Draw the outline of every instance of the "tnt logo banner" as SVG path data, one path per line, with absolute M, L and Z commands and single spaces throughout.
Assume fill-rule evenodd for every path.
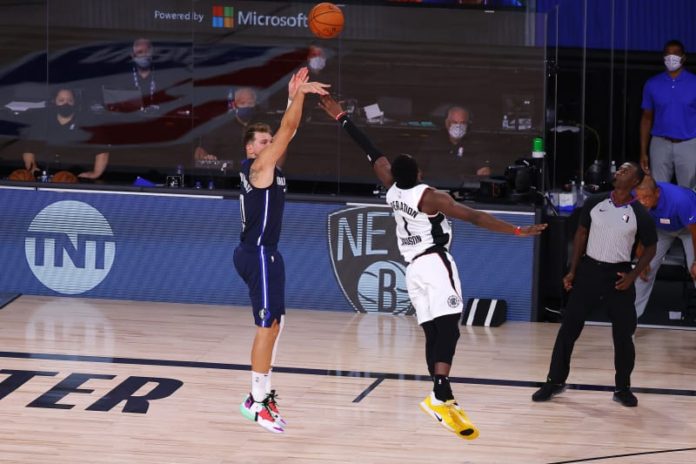
M 55 202 L 41 210 L 32 221 L 25 236 L 25 254 L 29 267 L 36 278 L 47 287 L 56 292 L 69 295 L 81 294 L 94 288 L 106 278 L 110 271 L 114 262 L 116 251 L 114 235 L 110 224 L 98 210 L 84 202 L 68 200 Z
M 337 281 L 345 296 L 357 312 L 386 312 L 394 314 L 415 314 L 408 296 L 405 277 L 406 265 L 398 250 L 395 232 L 395 223 L 391 208 L 384 206 L 357 206 L 331 213 L 328 217 L 328 237 L 332 264 Z

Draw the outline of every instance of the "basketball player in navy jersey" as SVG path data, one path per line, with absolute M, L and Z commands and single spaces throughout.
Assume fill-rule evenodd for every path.
M 253 124 L 248 127 L 244 136 L 244 144 L 247 158 L 242 164 L 240 171 L 241 186 L 240 201 L 242 227 L 240 242 L 234 253 L 234 263 L 237 271 L 247 285 L 257 328 L 251 352 L 252 383 L 251 391 L 240 406 L 241 413 L 271 432 L 280 433 L 284 431 L 285 421 L 278 412 L 275 391 L 271 389 L 271 369 L 285 312 L 284 297 L 285 274 L 283 259 L 277 248 L 280 235 L 285 198 L 286 182 L 278 165 L 300 123 L 305 95 L 309 93 L 325 95 L 327 84 L 308 82 L 308 70 L 303 68 L 292 77 L 288 87 L 289 95 L 289 105 L 274 137 L 269 126 L 265 124 Z
M 425 332 L 427 366 L 434 383 L 432 392 L 420 403 L 421 408 L 446 428 L 464 439 L 473 440 L 479 436 L 478 430 L 454 399 L 448 378 L 459 335 L 459 320 L 463 307 L 460 282 L 456 265 L 449 251 L 451 231 L 447 216 L 466 221 L 493 231 L 521 236 L 539 235 L 547 225 L 516 226 L 500 220 L 484 212 L 475 210 L 458 203 L 446 192 L 436 190 L 421 182 L 421 173 L 415 160 L 407 155 L 399 155 L 392 164 L 352 122 L 340 105 L 331 96 L 321 96 L 321 105 L 328 115 L 336 119 L 356 143 L 364 150 L 378 178 L 388 190 L 386 200 L 394 212 L 399 250 L 407 263 L 406 280 L 409 297 L 416 310 L 417 320 Z

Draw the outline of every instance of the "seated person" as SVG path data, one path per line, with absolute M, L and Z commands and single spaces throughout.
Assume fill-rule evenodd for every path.
M 443 185 L 447 185 L 456 179 L 461 182 L 467 179 L 491 175 L 491 169 L 488 165 L 488 159 L 490 153 L 481 151 L 480 147 L 472 150 L 466 139 L 470 122 L 470 112 L 462 106 L 452 106 L 447 111 L 443 130 L 429 134 L 428 138 L 421 145 L 416 157 L 423 170 L 431 178 Z M 451 179 L 446 184 L 445 178 Z
M 248 125 L 253 121 L 257 114 L 257 93 L 250 87 L 241 87 L 234 92 L 234 100 L 227 114 L 221 117 L 225 120 L 220 126 L 204 136 L 200 137 L 198 145 L 194 152 L 194 161 L 216 161 L 220 159 L 238 159 L 242 154 L 237 150 L 242 141 L 243 135 Z
M 470 118 L 470 114 L 468 110 L 461 106 L 454 106 L 448 109 L 445 121 L 445 128 L 447 131 L 447 139 L 449 142 L 449 155 L 453 157 L 462 158 L 466 152 L 464 141 L 468 129 Z M 490 167 L 486 166 L 482 166 L 476 169 L 476 176 L 490 176 L 491 172 Z
M 96 152 L 92 170 L 81 172 L 78 177 L 88 179 L 98 179 L 106 169 L 109 159 L 109 152 L 102 147 L 87 145 L 89 134 L 81 128 L 76 105 L 75 93 L 70 89 L 62 88 L 56 92 L 54 97 L 47 106 L 46 116 L 40 124 L 35 124 L 30 133 L 25 136 L 23 155 L 24 167 L 32 172 L 42 171 L 38 163 L 43 162 L 44 166 L 62 158 L 72 161 L 81 153 L 86 151 L 90 153 Z

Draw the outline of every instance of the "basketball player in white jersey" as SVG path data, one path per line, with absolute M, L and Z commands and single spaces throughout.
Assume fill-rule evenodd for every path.
M 446 428 L 461 437 L 472 441 L 479 436 L 478 430 L 455 401 L 449 381 L 449 374 L 459 335 L 459 320 L 463 307 L 460 282 L 456 265 L 448 250 L 451 239 L 451 231 L 447 216 L 462 220 L 493 231 L 527 237 L 540 234 L 547 225 L 515 226 L 486 213 L 472 209 L 454 201 L 448 193 L 437 190 L 421 182 L 421 173 L 415 160 L 407 155 L 399 155 L 392 164 L 351 121 L 338 103 L 330 95 L 320 97 L 322 108 L 341 125 L 356 143 L 364 150 L 378 178 L 388 190 L 386 200 L 394 212 L 399 250 L 408 264 L 406 272 L 407 289 L 419 323 L 425 332 L 427 365 L 434 382 L 433 390 L 420 404 L 421 408 Z

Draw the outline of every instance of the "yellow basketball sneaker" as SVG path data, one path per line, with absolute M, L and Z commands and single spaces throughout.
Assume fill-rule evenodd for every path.
M 473 440 L 479 436 L 479 431 L 469 419 L 465 412 L 459 406 L 454 399 L 446 402 L 440 402 L 434 399 L 432 391 L 420 404 L 420 408 L 440 423 L 441 425 L 461 438 L 469 440 Z

